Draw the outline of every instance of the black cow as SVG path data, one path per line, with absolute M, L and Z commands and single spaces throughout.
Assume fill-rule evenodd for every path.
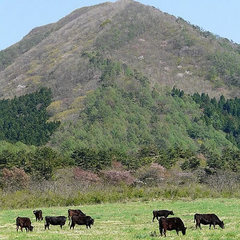
M 153 220 L 152 220 L 154 223 L 154 219 L 157 218 L 158 221 L 158 217 L 161 217 L 162 216 L 166 218 L 170 215 L 174 215 L 173 211 L 163 210 L 154 210 L 153 213 Z
M 74 216 L 86 216 L 85 212 L 84 214 L 80 209 L 69 209 L 68 212 L 68 216 L 69 224 L 70 226 L 70 221 L 73 215 Z
M 206 225 L 210 224 L 209 229 L 211 228 L 211 225 L 213 225 L 215 230 L 215 225 L 219 225 L 223 230 L 224 226 L 223 220 L 222 222 L 220 219 L 216 216 L 218 215 L 212 214 L 195 214 L 194 217 L 194 222 L 196 222 L 196 230 L 198 226 L 201 230 L 201 226 L 200 224 Z
M 36 218 L 36 221 L 40 221 L 43 220 L 42 214 L 42 210 L 34 210 L 33 212 Z
M 91 228 L 91 225 L 95 224 L 94 223 L 94 219 L 93 219 L 89 216 L 72 216 L 71 220 L 71 224 L 70 229 L 73 228 L 74 230 L 74 227 L 76 224 L 81 225 L 86 225 L 86 228 L 89 228 L 87 227 Z
M 62 230 L 62 226 L 65 225 L 66 219 L 68 219 L 64 216 L 46 216 L 45 219 L 45 231 L 47 227 L 49 230 L 49 226 L 50 224 L 53 225 L 60 225 L 60 226 Z
M 31 231 L 33 230 L 33 226 L 31 226 L 31 220 L 27 217 L 17 217 L 16 220 L 16 224 L 17 228 L 16 226 L 17 232 L 20 226 L 21 230 L 21 232 L 24 227 L 26 231 Z
M 184 225 L 184 224 L 181 219 L 177 217 L 172 217 L 174 218 L 160 218 L 159 221 L 159 228 L 161 236 L 162 236 L 163 232 L 165 237 L 166 237 L 166 231 L 169 230 L 176 230 L 178 236 L 179 231 L 182 231 L 182 234 L 185 235 L 186 233 L 186 229 L 187 229 Z

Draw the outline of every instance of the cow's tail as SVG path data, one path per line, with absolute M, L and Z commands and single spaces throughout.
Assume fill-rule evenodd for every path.
M 194 216 L 194 224 L 196 221 L 196 213 Z

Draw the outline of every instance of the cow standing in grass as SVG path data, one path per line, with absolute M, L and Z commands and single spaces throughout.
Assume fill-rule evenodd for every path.
M 42 221 L 43 219 L 42 214 L 42 210 L 34 210 L 33 212 L 36 218 L 36 221 Z
M 60 226 L 62 230 L 62 226 L 65 225 L 66 219 L 68 219 L 64 216 L 55 216 L 57 217 L 53 216 L 55 217 L 51 216 L 46 216 L 45 219 L 45 231 L 47 227 L 49 230 L 49 225 L 60 225 Z
M 73 228 L 73 230 L 76 224 L 81 225 L 85 225 L 87 229 L 89 227 L 90 229 L 92 224 L 93 226 L 94 222 L 94 218 L 93 220 L 90 216 L 72 216 L 71 220 L 71 224 L 70 229 Z
M 85 212 L 84 214 L 80 209 L 70 209 L 68 210 L 68 214 L 69 226 L 70 224 L 70 220 L 71 220 L 73 216 L 86 216 Z
M 159 217 L 165 217 L 166 218 L 170 215 L 174 215 L 173 211 L 165 210 L 154 210 L 153 213 L 153 217 L 152 221 L 154 222 L 154 219 L 157 218 L 157 221 Z
M 185 228 L 184 224 L 180 218 L 176 217 L 173 218 L 160 218 L 159 221 L 159 228 L 161 236 L 164 234 L 165 238 L 166 236 L 166 232 L 167 230 L 171 231 L 172 230 L 176 230 L 178 236 L 180 230 L 184 236 L 186 233 L 186 226 Z
M 21 232 L 24 227 L 27 233 L 27 231 L 31 231 L 33 230 L 33 226 L 31 226 L 31 220 L 27 217 L 17 217 L 16 220 L 16 226 L 17 232 L 20 226 Z
M 209 225 L 209 230 L 211 227 L 211 225 L 213 225 L 215 230 L 215 225 L 219 225 L 222 229 L 224 228 L 224 224 L 223 221 L 220 220 L 217 216 L 218 215 L 212 214 L 195 214 L 194 217 L 194 222 L 196 222 L 196 230 L 198 226 L 201 230 L 201 224 L 205 225 Z

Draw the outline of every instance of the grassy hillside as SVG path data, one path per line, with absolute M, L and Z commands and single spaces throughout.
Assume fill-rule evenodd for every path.
M 213 240 L 222 239 L 239 239 L 240 235 L 239 232 L 240 228 L 238 220 L 240 216 L 238 210 L 240 202 L 238 199 L 205 199 L 193 201 L 183 200 L 176 201 L 162 200 L 159 199 L 151 202 L 132 202 L 96 205 L 86 205 L 77 207 L 53 208 L 42 208 L 44 216 L 49 215 L 67 215 L 68 208 L 80 208 L 81 210 L 94 218 L 95 222 L 91 229 L 87 229 L 83 226 L 76 226 L 74 230 L 70 230 L 67 224 L 61 230 L 59 226 L 50 226 L 50 230 L 44 230 L 44 223 L 35 222 L 34 216 L 31 209 L 21 209 L 0 211 L 0 220 L 1 230 L 0 237 L 3 239 L 35 239 L 39 240 L 50 239 L 80 239 L 98 239 L 107 240 L 112 239 L 116 240 L 127 239 L 158 239 L 159 235 L 158 224 L 156 220 L 152 223 L 152 211 L 156 209 L 166 209 L 173 210 L 176 217 L 180 217 L 187 228 L 186 235 L 177 237 L 176 231 L 167 231 L 167 238 L 170 239 L 209 239 Z M 217 225 L 215 229 L 208 230 L 208 226 L 202 226 L 202 230 L 196 230 L 193 220 L 194 213 L 216 213 L 225 224 L 225 229 L 220 229 Z M 26 233 L 18 232 L 17 234 L 14 224 L 17 216 L 26 216 L 31 218 L 34 228 L 33 232 Z M 155 236 L 150 235 L 156 232 Z

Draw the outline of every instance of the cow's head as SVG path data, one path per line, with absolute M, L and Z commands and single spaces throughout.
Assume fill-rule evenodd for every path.
M 174 215 L 173 211 L 170 211 L 170 215 Z
M 223 221 L 220 221 L 220 222 L 219 226 L 223 229 L 224 229 L 224 225 Z
M 90 220 L 90 224 L 93 225 L 94 223 L 94 219 L 91 218 Z
M 33 231 L 33 226 L 30 226 L 29 229 L 31 231 Z
M 88 226 L 91 227 L 91 225 L 95 224 L 94 223 L 94 219 L 89 216 L 87 216 L 88 218 L 87 223 L 88 221 Z
M 184 234 L 185 236 L 186 232 L 187 227 L 183 227 L 182 232 L 183 236 Z

